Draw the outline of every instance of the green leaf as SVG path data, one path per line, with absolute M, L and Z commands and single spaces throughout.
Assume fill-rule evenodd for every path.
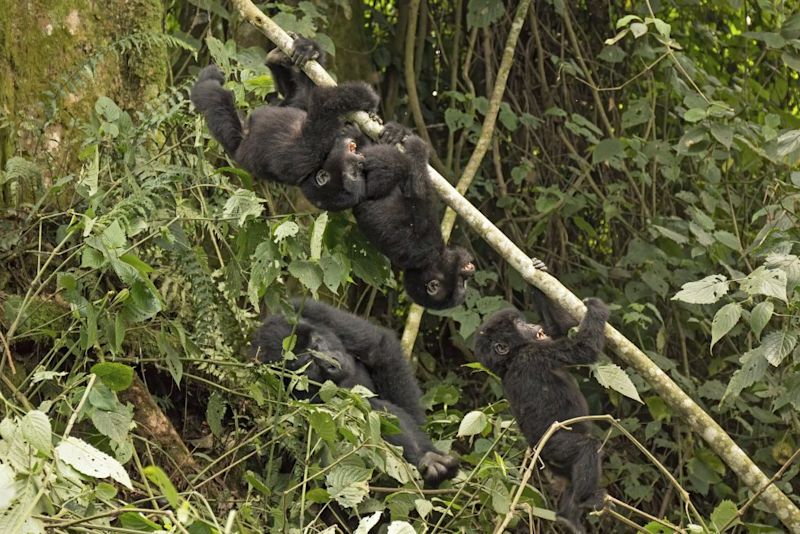
M 354 533 L 355 534 L 368 534 L 372 528 L 374 528 L 378 523 L 381 517 L 382 513 L 381 511 L 377 511 L 366 517 L 362 517 Z M 423 519 L 426 517 L 421 515 Z
M 648 30 L 647 24 L 637 22 L 630 24 L 630 29 L 636 39 L 646 34 Z
M 412 525 L 405 521 L 392 521 L 389 526 L 387 530 L 387 534 L 417 534 L 416 530 L 414 529 Z
M 226 402 L 222 396 L 218 391 L 214 391 L 211 395 L 208 402 L 206 412 L 206 419 L 213 434 L 218 437 L 223 434 L 222 419 L 226 410 Z
M 797 343 L 798 336 L 796 331 L 774 331 L 765 336 L 761 346 L 763 349 L 765 358 L 774 366 L 778 366 L 792 351 Z
M 290 264 L 288 268 L 289 273 L 296 278 L 307 288 L 316 295 L 316 292 L 323 282 L 323 274 L 319 265 L 315 262 L 304 260 L 299 260 L 295 259 Z
M 160 525 L 147 518 L 139 512 L 126 512 L 118 516 L 122 527 L 133 530 L 147 532 L 151 532 L 162 531 Z
M 320 258 L 319 264 L 323 274 L 323 281 L 326 287 L 334 293 L 338 292 L 339 287 L 343 286 L 347 282 L 349 274 L 349 266 L 346 264 L 347 258 L 341 254 L 337 253 L 333 255 Z
M 318 504 L 323 504 L 329 502 L 331 499 L 330 493 L 323 488 L 315 488 L 306 493 L 306 499 L 310 502 Z
M 481 433 L 488 423 L 488 417 L 481 411 L 471 411 L 465 415 L 460 423 L 457 435 L 459 437 L 472 436 Z
M 128 475 L 124 468 L 118 461 L 89 444 L 78 438 L 70 436 L 56 446 L 55 451 L 60 459 L 81 473 L 96 478 L 104 478 L 109 477 L 122 484 L 129 489 L 133 489 Z
M 774 269 L 768 269 L 761 266 L 747 276 L 740 284 L 741 289 L 751 296 L 758 295 L 758 294 L 776 298 L 784 302 L 787 302 L 786 287 L 787 278 L 785 271 Z
M 133 375 L 134 371 L 132 367 L 124 364 L 113 362 L 101 362 L 93 366 L 90 371 L 98 377 L 98 379 L 113 391 L 123 391 L 130 387 L 133 381 Z
M 693 108 L 686 111 L 683 118 L 688 122 L 693 122 L 691 123 L 697 122 L 706 118 L 707 114 L 705 109 Z
M 726 295 L 729 289 L 729 282 L 725 276 L 717 274 L 718 275 L 711 275 L 701 280 L 684 284 L 681 289 L 672 299 L 694 304 L 711 304 L 717 302 L 722 296 Z
M 235 224 L 240 227 L 244 226 L 246 221 L 260 217 L 264 209 L 263 204 L 265 201 L 257 197 L 253 191 L 246 189 L 237 189 L 233 194 L 226 202 L 223 208 L 223 216 L 227 219 L 235 219 Z
M 741 252 L 742 250 L 741 246 L 737 237 L 733 234 L 729 232 L 725 231 L 717 231 L 712 234 L 716 240 L 727 247 L 737 252 Z
M 618 20 L 616 24 L 615 29 L 620 29 L 620 28 L 628 26 L 631 22 L 636 21 L 641 22 L 642 18 L 636 15 L 631 14 L 624 16 Z
M 52 448 L 51 431 L 51 424 L 47 415 L 39 410 L 32 410 L 25 415 L 20 424 L 20 428 L 23 436 L 28 443 L 37 450 L 48 455 Z
M 178 492 L 165 472 L 160 468 L 154 465 L 151 465 L 144 467 L 143 472 L 146 477 L 151 482 L 157 485 L 163 495 L 173 509 L 177 509 L 180 505 L 180 498 Z
M 281 272 L 281 266 L 275 244 L 270 241 L 264 241 L 257 246 L 252 258 L 252 264 L 247 292 L 249 300 L 256 310 L 260 310 L 259 302 L 261 297 L 269 286 L 276 281 Z
M 759 338 L 764 328 L 770 320 L 774 310 L 774 304 L 770 301 L 765 301 L 756 305 L 753 309 L 750 315 L 750 325 L 753 332 L 757 338 Z
M 299 231 L 299 226 L 295 222 L 291 221 L 285 221 L 276 228 L 274 232 L 274 238 L 275 242 L 280 242 L 285 239 L 289 237 L 293 237 L 297 235 Z
M 622 154 L 624 150 L 624 145 L 619 139 L 613 138 L 607 138 L 609 139 L 604 139 L 597 144 L 594 149 L 592 155 L 592 163 L 595 164 L 607 161 Z
M 132 410 L 121 406 L 121 411 L 114 411 L 94 410 L 91 415 L 92 422 L 96 429 L 102 434 L 110 438 L 118 443 L 122 443 L 127 439 L 129 430 L 131 429 L 133 420 L 133 414 Z
M 800 72 L 800 57 L 788 52 L 782 52 L 781 58 L 785 65 L 798 72 Z
M 711 520 L 718 532 L 723 532 L 722 528 L 728 525 L 733 526 L 741 523 L 737 518 L 738 510 L 735 504 L 729 500 L 723 500 L 713 511 L 711 514 Z
M 786 45 L 786 41 L 780 34 L 772 32 L 745 32 L 741 35 L 748 38 L 764 42 L 769 47 L 779 49 Z
M 648 19 L 648 20 L 652 21 L 657 30 L 659 34 L 668 39 L 670 38 L 671 28 L 669 24 L 658 18 Z
M 596 380 L 604 387 L 614 390 L 627 397 L 642 403 L 642 401 L 632 381 L 625 371 L 617 365 L 609 363 L 610 364 L 600 364 L 593 366 L 592 372 Z
M 323 440 L 330 444 L 334 444 L 337 434 L 336 425 L 331 415 L 326 412 L 318 410 L 311 413 L 308 418 L 312 427 Z
M 492 507 L 495 513 L 502 515 L 506 514 L 510 508 L 511 497 L 507 488 L 498 478 L 489 478 L 484 484 L 484 491 L 487 491 L 491 497 L 492 501 Z
M 481 28 L 488 27 L 502 17 L 505 12 L 505 8 L 504 3 L 500 0 L 469 0 L 467 8 L 467 24 L 468 28 Z
M 321 255 L 322 247 L 322 240 L 328 221 L 328 212 L 323 212 L 315 220 L 310 240 L 310 254 L 312 260 L 319 260 Z
M 655 230 L 665 237 L 671 240 L 680 245 L 685 244 L 689 242 L 689 238 L 672 230 L 668 228 L 657 225 L 651 225 L 651 228 Z
M 455 108 L 448 108 L 445 112 L 444 119 L 445 117 L 445 122 L 451 132 L 454 132 L 460 129 L 470 127 L 474 121 L 473 116 Z
M 11 467 L 4 463 L 0 463 L 0 511 L 8 509 L 15 499 L 17 495 L 17 485 L 15 479 L 15 474 Z
M 769 364 L 763 354 L 763 349 L 760 347 L 744 354 L 740 359 L 742 367 L 734 373 L 720 402 L 723 403 L 730 397 L 737 397 L 743 390 L 762 378 Z
M 721 144 L 727 148 L 731 147 L 733 142 L 734 132 L 733 128 L 725 124 L 719 123 L 712 123 L 710 126 L 710 131 L 713 137 Z
M 732 302 L 719 309 L 713 318 L 711 327 L 712 337 L 710 348 L 711 348 L 738 323 L 741 316 L 742 310 L 741 305 L 737 302 Z

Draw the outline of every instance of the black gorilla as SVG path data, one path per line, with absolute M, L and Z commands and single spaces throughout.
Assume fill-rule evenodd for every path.
M 296 339 L 293 351 L 298 358 L 287 363 L 289 368 L 296 370 L 307 364 L 305 371 L 309 378 L 320 383 L 328 379 L 343 387 L 350 387 L 361 384 L 379 396 L 368 400 L 374 409 L 387 411 L 399 418 L 400 434 L 385 436 L 388 442 L 402 447 L 406 460 L 416 466 L 427 484 L 436 485 L 456 475 L 459 464 L 458 460 L 437 450 L 420 427 L 425 421 L 425 415 L 420 403 L 421 392 L 394 333 L 349 313 L 312 300 L 298 301 L 293 303 L 299 319 L 295 325 L 290 324 L 286 317 L 278 314 L 267 317 L 254 334 L 251 349 L 253 355 L 266 362 L 280 361 L 283 357 L 283 340 L 294 334 Z
M 374 111 L 380 99 L 373 89 L 363 82 L 347 82 L 335 87 L 317 87 L 298 69 L 286 65 L 289 61 L 304 62 L 319 53 L 313 41 L 297 38 L 292 59 L 282 59 L 273 51 L 269 64 L 279 90 L 285 91 L 284 101 L 277 105 L 265 105 L 253 110 L 243 127 L 236 110 L 232 91 L 223 89 L 224 77 L 216 65 L 210 65 L 202 70 L 191 92 L 191 99 L 197 109 L 205 115 L 209 130 L 233 159 L 256 178 L 299 186 L 309 201 L 321 209 L 336 211 L 350 208 L 367 195 L 363 172 L 364 156 L 357 151 L 363 137 L 355 126 L 346 128 L 339 116 L 354 111 Z
M 471 255 L 463 248 L 445 246 L 432 200 L 434 196 L 427 169 L 428 147 L 417 135 L 406 135 L 403 141 L 404 153 L 380 144 L 373 149 L 390 148 L 394 155 L 381 153 L 380 157 L 366 151 L 365 170 L 368 184 L 379 177 L 389 190 L 386 195 L 369 198 L 352 208 L 359 227 L 377 249 L 389 258 L 393 266 L 404 271 L 405 290 L 416 303 L 432 309 L 446 309 L 463 303 L 467 281 L 475 272 Z
M 594 298 L 585 299 L 587 311 L 574 338 L 563 337 L 574 322 L 563 309 L 554 306 L 539 292 L 536 303 L 541 304 L 545 327 L 526 323 L 521 313 L 511 309 L 502 310 L 493 315 L 479 328 L 474 350 L 482 364 L 499 376 L 513 413 L 528 443 L 534 447 L 553 422 L 588 415 L 587 402 L 564 366 L 596 362 L 604 344 L 604 325 L 609 315 L 608 308 L 601 300 Z M 541 454 L 554 473 L 571 481 L 560 500 L 558 514 L 575 532 L 584 532 L 581 523 L 581 509 L 601 508 L 605 493 L 597 488 L 600 471 L 599 443 L 589 435 L 588 423 L 572 424 L 572 430 L 559 430 L 547 442 Z

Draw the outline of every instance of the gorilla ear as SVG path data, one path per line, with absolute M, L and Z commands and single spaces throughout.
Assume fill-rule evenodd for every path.
M 316 174 L 315 178 L 315 182 L 316 186 L 321 187 L 327 184 L 330 180 L 330 173 L 324 169 L 320 169 Z
M 509 351 L 509 347 L 506 343 L 500 342 L 498 342 L 493 345 L 493 351 L 499 355 L 506 355 Z

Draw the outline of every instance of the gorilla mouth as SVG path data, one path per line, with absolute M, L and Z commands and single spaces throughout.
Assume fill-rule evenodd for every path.
M 545 332 L 543 331 L 545 330 L 540 329 L 536 334 L 536 338 L 537 340 L 541 340 L 548 339 L 549 338 Z
M 347 144 L 347 149 L 349 152 L 354 154 L 357 153 L 357 143 L 351 140 Z

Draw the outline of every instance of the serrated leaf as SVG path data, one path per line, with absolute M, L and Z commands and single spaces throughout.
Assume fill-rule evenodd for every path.
M 770 320 L 774 310 L 774 304 L 770 301 L 765 301 L 756 305 L 753 309 L 750 315 L 750 325 L 753 332 L 757 338 L 759 338 L 764 328 Z
M 720 243 L 733 250 L 739 252 L 741 252 L 742 249 L 738 239 L 735 235 L 729 232 L 725 231 L 717 231 L 713 233 L 714 238 Z
M 689 242 L 689 238 L 672 230 L 668 228 L 657 225 L 651 225 L 651 227 L 657 231 L 662 235 L 672 240 L 678 244 L 685 244 Z
M 353 534 L 368 534 L 372 529 L 377 524 L 380 519 L 382 512 L 378 511 L 370 515 L 371 516 L 364 517 L 360 520 L 359 524 Z
M 171 506 L 176 509 L 180 506 L 180 498 L 178 492 L 165 472 L 161 468 L 151 465 L 144 467 L 143 471 L 148 480 L 157 485 L 163 495 Z
M 223 431 L 222 423 L 222 419 L 226 411 L 226 401 L 219 392 L 215 391 L 211 395 L 208 402 L 206 412 L 206 419 L 212 432 L 216 436 L 221 436 Z
M 711 304 L 717 302 L 722 296 L 726 295 L 729 289 L 729 282 L 725 276 L 717 274 L 708 276 L 701 280 L 684 284 L 681 290 L 672 297 L 672 300 L 677 300 L 693 304 Z
M 619 139 L 613 138 L 608 138 L 601 141 L 596 145 L 592 153 L 592 163 L 595 164 L 607 161 L 622 154 L 624 151 L 624 145 Z
M 316 293 L 323 281 L 323 273 L 318 263 L 305 260 L 294 259 L 290 264 L 288 268 L 290 274 L 296 278 L 307 288 L 313 293 Z
M 728 525 L 732 526 L 740 523 L 737 518 L 738 510 L 735 504 L 729 500 L 723 500 L 713 511 L 711 514 L 711 520 L 716 527 L 718 532 L 722 532 L 722 528 Z
M 91 417 L 92 423 L 99 432 L 117 442 L 120 443 L 126 440 L 133 421 L 133 415 L 132 410 L 127 410 L 123 407 L 124 412 L 120 412 L 97 410 L 93 411 Z
M 732 302 L 719 309 L 713 318 L 711 327 L 712 337 L 710 349 L 737 324 L 741 316 L 742 310 L 741 305 L 737 302 Z
M 295 222 L 291 221 L 285 221 L 276 228 L 274 232 L 274 241 L 279 242 L 287 238 L 296 236 L 299 231 L 299 226 Z
M 25 415 L 20 424 L 20 429 L 25 440 L 38 451 L 48 454 L 52 450 L 51 429 L 51 424 L 47 415 L 38 410 L 32 410 Z
M 323 411 L 314 411 L 309 416 L 309 421 L 312 427 L 323 440 L 330 444 L 334 443 L 337 434 L 336 430 L 336 426 L 331 415 Z
M 57 454 L 60 459 L 81 473 L 96 478 L 105 478 L 109 477 L 133 490 L 129 476 L 122 465 L 115 459 L 80 439 L 70 436 L 61 442 L 55 449 Z
M 310 241 L 310 256 L 312 260 L 319 260 L 321 256 L 323 235 L 328 222 L 328 212 L 324 212 L 318 216 L 314 223 Z
M 798 337 L 796 331 L 781 331 L 770 332 L 764 339 L 761 346 L 764 352 L 764 356 L 773 366 L 777 366 L 783 361 L 785 357 L 791 353 L 797 343 Z
M 402 484 L 408 483 L 411 479 L 407 463 L 403 459 L 391 454 L 387 454 L 385 461 L 385 473 Z M 380 436 L 380 421 L 377 427 L 377 435 Z
M 250 219 L 254 219 L 260 217 L 264 209 L 263 204 L 265 201 L 257 197 L 253 191 L 246 189 L 237 189 L 232 196 L 228 198 L 223 208 L 223 216 L 227 219 L 235 219 L 235 224 L 240 227 L 244 226 L 245 222 Z
M 90 371 L 97 376 L 99 380 L 105 384 L 110 389 L 117 392 L 125 390 L 132 384 L 134 371 L 132 367 L 124 364 L 113 362 L 101 362 L 93 366 Z
M 387 534 L 417 534 L 415 530 L 408 522 L 404 521 L 393 521 L 389 526 L 387 530 Z
M 785 271 L 774 269 L 768 269 L 761 266 L 747 276 L 740 284 L 741 289 L 751 296 L 758 294 L 776 298 L 785 302 L 787 301 L 786 288 L 787 277 Z
M 482 432 L 488 422 L 487 416 L 482 411 L 471 411 L 465 415 L 460 423 L 457 435 L 459 437 L 470 436 L 478 434 Z
M 0 510 L 6 510 L 12 503 L 17 495 L 17 484 L 15 480 L 15 474 L 11 467 L 3 463 L 0 463 Z
M 642 403 L 642 401 L 632 381 L 625 371 L 617 365 L 608 363 L 610 364 L 600 364 L 593 367 L 593 374 L 598 383 L 607 388 L 614 390 L 627 397 Z
M 768 366 L 768 362 L 764 356 L 762 347 L 757 347 L 759 348 L 746 352 L 740 359 L 742 367 L 734 373 L 720 402 L 723 403 L 730 397 L 736 397 L 746 388 L 752 385 L 757 381 L 762 378 Z

